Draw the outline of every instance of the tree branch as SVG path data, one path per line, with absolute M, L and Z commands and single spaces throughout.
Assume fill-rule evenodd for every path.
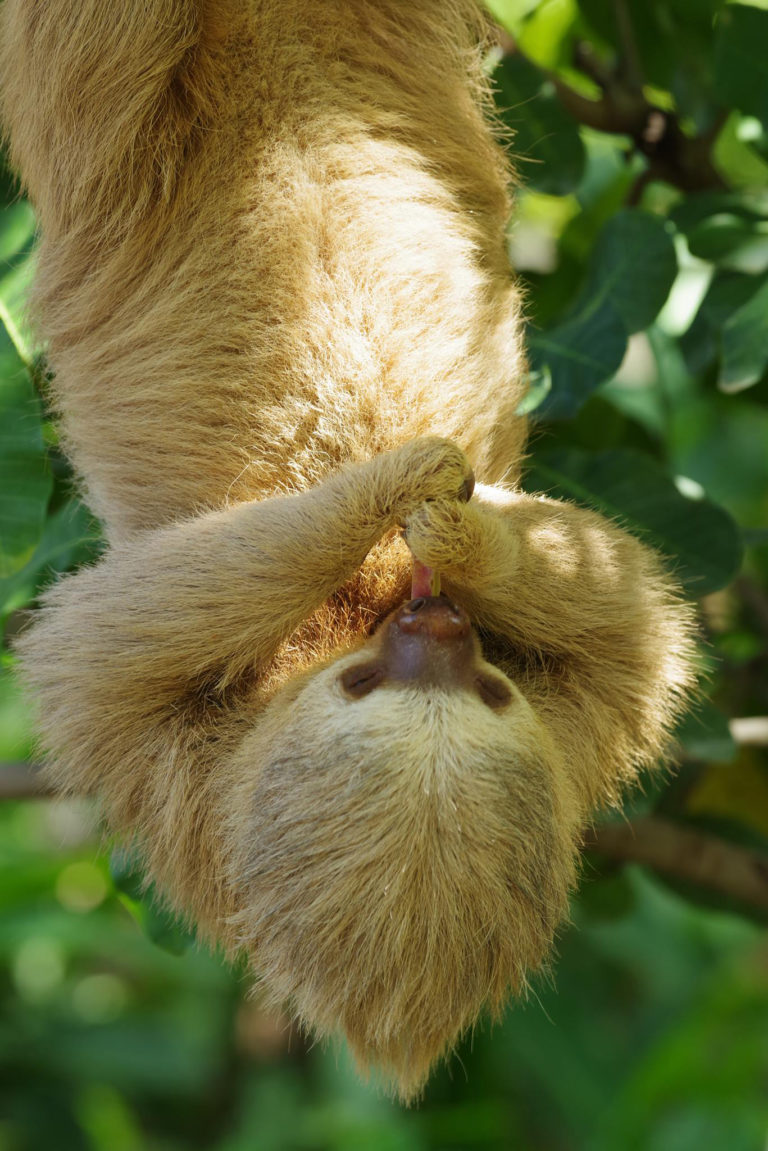
M 40 765 L 21 762 L 0 762 L 0 801 L 4 800 L 49 797 L 55 793 L 42 779 Z M 744 746 L 768 747 L 768 716 L 750 716 L 730 719 L 729 724 L 731 735 L 737 744 Z
M 638 819 L 630 824 L 608 824 L 599 826 L 585 837 L 585 846 L 614 861 L 641 863 L 682 880 L 690 882 L 768 913 L 768 855 L 737 846 L 712 835 L 699 832 L 668 820 L 653 816 Z
M 745 746 L 768 747 L 768 717 L 751 716 L 731 719 L 729 723 L 730 733 L 736 743 Z
M 695 138 L 684 134 L 674 114 L 650 103 L 641 92 L 614 81 L 603 90 L 603 96 L 598 100 L 591 100 L 578 93 L 553 73 L 547 73 L 563 106 L 579 123 L 605 133 L 626 135 L 631 138 L 635 148 L 648 159 L 651 178 L 660 179 L 687 192 L 726 187 L 709 158 L 713 140 L 711 132 Z
M 615 861 L 640 863 L 757 908 L 768 913 L 768 855 L 738 846 L 711 834 L 703 833 L 661 817 L 649 816 L 627 823 L 604 824 L 585 832 L 584 847 Z M 0 764 L 0 801 L 50 797 L 54 793 L 42 780 L 39 767 L 19 762 Z M 731 733 L 739 744 L 752 746 L 768 746 L 768 717 L 745 717 L 730 720 Z
M 754 580 L 747 576 L 741 574 L 734 582 L 735 589 L 745 605 L 753 615 L 763 635 L 768 636 L 768 597 L 763 589 Z
M 641 88 L 644 81 L 641 64 L 630 13 L 627 5 L 626 0 L 614 0 L 614 11 L 625 64 L 628 83 L 633 88 Z
M 662 180 L 687 192 L 725 188 L 725 183 L 709 159 L 712 145 L 724 119 L 719 118 L 710 131 L 696 137 L 687 137 L 673 113 L 649 102 L 643 93 L 639 79 L 638 62 L 623 73 L 618 67 L 607 69 L 595 56 L 588 45 L 582 44 L 576 48 L 575 64 L 600 85 L 603 94 L 599 100 L 589 99 L 576 91 L 555 73 L 532 64 L 554 87 L 562 105 L 578 123 L 605 133 L 625 135 L 633 141 L 634 147 L 647 158 L 649 166 L 649 178 Z M 513 37 L 501 29 L 498 41 L 505 55 L 522 54 Z
M 20 762 L 0 763 L 0 800 L 14 800 L 40 798 L 52 795 L 52 790 L 43 782 L 40 769 L 37 765 Z

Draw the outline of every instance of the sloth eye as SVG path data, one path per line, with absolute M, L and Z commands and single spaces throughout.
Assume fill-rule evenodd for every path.
M 362 698 L 369 693 L 381 683 L 384 677 L 383 670 L 379 667 L 368 665 L 349 667 L 341 675 L 340 680 L 345 691 L 351 696 L 356 699 Z
M 480 695 L 484 703 L 494 709 L 501 709 L 509 703 L 512 697 L 512 693 L 508 685 L 499 677 L 481 674 L 475 680 Z

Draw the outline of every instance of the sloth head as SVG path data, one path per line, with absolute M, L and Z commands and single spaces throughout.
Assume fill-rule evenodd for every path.
M 514 684 L 484 659 L 466 613 L 446 598 L 412 600 L 391 614 L 370 642 L 311 675 L 288 707 L 272 705 L 242 751 L 252 766 L 247 822 L 237 825 L 239 849 L 233 864 L 239 904 L 238 931 L 267 987 L 320 1035 L 343 1032 L 360 1066 L 375 1065 L 404 1099 L 418 1095 L 431 1065 L 485 1009 L 498 1012 L 510 990 L 523 990 L 526 971 L 541 963 L 567 907 L 567 894 L 573 878 L 577 809 L 560 761 L 541 723 Z

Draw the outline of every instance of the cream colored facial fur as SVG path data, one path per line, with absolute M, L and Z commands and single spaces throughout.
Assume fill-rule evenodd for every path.
M 232 869 L 249 894 L 236 922 L 245 944 L 255 948 L 262 975 L 276 1002 L 285 999 L 324 1036 L 341 1028 L 362 1068 L 373 1059 L 386 1078 L 406 1096 L 418 1090 L 448 1033 L 470 1026 L 484 1008 L 498 1013 L 512 987 L 523 989 L 526 969 L 539 963 L 567 906 L 578 806 L 561 759 L 526 700 L 517 691 L 510 706 L 496 714 L 471 693 L 420 687 L 387 686 L 356 702 L 345 701 L 336 663 L 313 679 L 298 699 L 288 720 L 281 714 L 276 732 L 258 730 L 240 746 L 241 761 L 255 765 L 256 784 L 241 796 L 250 807 L 250 828 Z M 311 821 L 296 821 L 297 810 L 313 812 Z M 306 731 L 318 732 L 309 746 Z
M 110 544 L 100 563 L 56 585 L 20 646 L 23 673 L 36 699 L 51 778 L 65 791 L 97 795 L 111 828 L 141 844 L 149 872 L 174 904 L 231 953 L 244 949 L 275 999 L 290 1001 L 303 1023 L 323 1035 L 343 1032 L 361 1066 L 375 1065 L 404 1099 L 419 1094 L 431 1065 L 485 1009 L 496 1011 L 548 954 L 573 878 L 580 826 L 659 756 L 691 682 L 691 614 L 654 554 L 597 514 L 518 491 L 526 422 L 514 413 L 525 389 L 518 300 L 504 253 L 510 174 L 487 118 L 488 90 L 481 64 L 482 19 L 470 0 L 332 0 L 312 6 L 293 0 L 4 1 L 0 14 L 0 102 L 12 153 L 39 215 L 42 236 L 33 309 L 56 375 L 52 391 L 64 442 Z M 509 706 L 493 712 L 469 687 L 385 683 L 360 701 L 346 698 L 338 677 L 347 664 L 379 652 L 377 626 L 408 595 L 410 561 L 398 529 L 480 629 L 477 668 L 489 662 L 513 685 Z M 483 486 L 469 505 L 459 500 L 471 464 Z

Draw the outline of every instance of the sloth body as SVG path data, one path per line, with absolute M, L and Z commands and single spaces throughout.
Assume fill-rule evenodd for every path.
M 573 880 L 579 831 L 591 813 L 658 758 L 690 680 L 690 615 L 652 551 L 594 513 L 517 490 L 526 426 L 515 410 L 525 390 L 518 299 L 504 253 L 509 174 L 486 117 L 478 12 L 463 0 L 335 0 L 308 6 L 295 0 L 126 0 L 112 7 L 95 0 L 4 0 L 0 66 L 3 112 L 13 154 L 42 224 L 35 309 L 56 375 L 53 392 L 65 445 L 109 540 L 101 561 L 56 585 L 20 646 L 24 674 L 37 698 L 52 777 L 65 791 L 98 795 L 111 827 L 141 844 L 149 872 L 172 902 L 232 954 L 245 948 L 267 990 L 322 1036 L 343 1032 L 361 1066 L 375 1065 L 405 1099 L 419 1093 L 430 1066 L 485 1009 L 496 1011 L 548 953 Z M 447 661 L 428 642 L 406 674 L 399 640 L 411 569 L 401 527 L 415 556 L 442 573 L 444 588 L 477 629 Z M 462 502 L 471 463 L 480 483 L 472 502 Z

